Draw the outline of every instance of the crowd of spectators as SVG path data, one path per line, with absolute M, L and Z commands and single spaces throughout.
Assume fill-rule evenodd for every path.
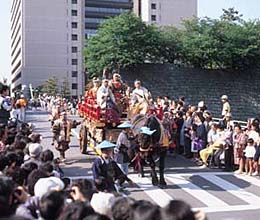
M 163 108 L 162 122 L 164 127 L 168 134 L 169 140 L 168 144 L 170 152 L 176 152 L 190 158 L 203 168 L 209 166 L 222 168 L 227 171 L 233 171 L 237 169 L 236 173 L 241 174 L 245 171 L 246 174 L 256 176 L 259 174 L 260 138 L 259 134 L 260 128 L 259 118 L 249 119 L 248 120 L 247 126 L 242 127 L 242 125 L 232 119 L 230 103 L 227 96 L 223 95 L 221 99 L 223 106 L 222 113 L 219 114 L 220 120 L 213 120 L 213 116 L 203 101 L 199 102 L 198 105 L 188 105 L 185 101 L 184 97 L 171 101 L 169 97 L 157 97 L 157 99 L 154 103 L 154 108 Z
M 161 208 L 156 205 L 144 200 L 139 201 L 117 194 L 106 192 L 103 182 L 93 185 L 92 180 L 80 179 L 72 181 L 65 177 L 51 150 L 43 150 L 41 142 L 42 138 L 40 134 L 34 133 L 29 125 L 24 123 L 19 129 L 11 120 L 7 125 L 1 125 L 0 130 L 0 211 L 0 219 L 36 219 L 53 220 L 57 219 L 62 220 L 79 220 L 83 219 L 88 220 L 147 220 L 156 220 L 160 219 L 164 220 L 177 219 L 181 220 L 187 219 L 191 220 L 196 219 L 205 219 L 205 216 L 199 212 L 193 212 L 190 206 L 184 202 L 180 201 L 172 201 L 165 207 Z

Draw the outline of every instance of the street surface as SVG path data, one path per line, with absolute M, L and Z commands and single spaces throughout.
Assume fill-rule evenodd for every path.
M 223 172 L 216 169 L 200 169 L 197 165 L 181 156 L 176 156 L 169 155 L 166 160 L 166 180 L 168 185 L 165 190 L 158 187 L 152 186 L 149 174 L 147 173 L 145 178 L 140 177 L 130 169 L 130 173 L 129 177 L 135 182 L 136 187 L 132 188 L 128 188 L 128 195 L 136 199 L 143 199 L 151 201 L 163 207 L 169 200 L 176 199 L 180 199 L 186 201 L 195 209 L 200 209 L 206 211 L 209 220 L 255 220 L 260 219 L 260 177 L 251 177 L 243 175 L 236 175 L 232 173 Z M 77 129 L 73 129 L 72 134 L 70 148 L 66 153 L 67 162 L 62 167 L 66 176 L 72 179 L 83 178 L 88 178 L 92 179 L 91 164 L 96 156 L 92 151 L 89 156 L 80 154 L 78 141 L 79 125 Z M 27 121 L 36 124 L 35 132 L 43 134 L 43 140 L 42 144 L 45 149 L 52 149 L 57 158 L 58 152 L 51 146 L 52 138 L 51 126 L 48 120 L 48 113 L 43 111 L 27 111 Z M 69 116 L 70 119 L 81 120 L 78 116 Z

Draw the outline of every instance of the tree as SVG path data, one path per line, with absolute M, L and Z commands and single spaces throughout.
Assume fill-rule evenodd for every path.
M 57 82 L 58 82 L 57 78 L 54 76 L 50 77 L 47 81 L 45 81 L 43 85 L 39 87 L 40 89 L 43 93 L 47 93 L 49 95 L 57 95 L 58 91 L 58 86 Z
M 259 65 L 260 59 L 260 21 L 249 21 L 247 22 L 242 19 L 238 12 L 233 9 L 229 9 L 224 11 L 224 12 L 220 19 L 202 18 L 196 18 L 184 22 L 184 27 L 182 38 L 182 54 L 186 63 L 196 67 L 211 69 L 242 69 L 253 68 Z
M 70 98 L 71 94 L 70 86 L 69 82 L 68 77 L 64 77 L 63 81 L 62 82 L 61 88 L 60 89 L 60 93 L 62 97 L 66 98 Z
M 147 25 L 138 17 L 131 13 L 125 13 L 113 18 L 109 19 L 102 23 L 98 31 L 97 35 L 92 37 L 87 41 L 87 45 L 85 49 L 85 62 L 87 69 L 91 76 L 100 75 L 104 67 L 120 69 L 123 68 L 146 62 L 154 62 L 158 60 L 159 50 L 159 40 L 160 36 L 159 33 L 155 27 Z
M 162 61 L 162 62 L 171 63 L 175 63 L 176 61 L 180 62 L 182 59 L 182 41 L 181 43 L 182 36 L 182 32 L 180 31 L 175 27 L 164 27 L 160 29 L 160 54 Z

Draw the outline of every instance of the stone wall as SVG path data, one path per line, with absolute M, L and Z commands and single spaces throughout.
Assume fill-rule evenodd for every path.
M 186 97 L 187 103 L 194 105 L 203 100 L 215 117 L 220 117 L 222 105 L 220 98 L 224 93 L 229 96 L 233 118 L 239 120 L 245 120 L 250 117 L 260 117 L 260 72 L 246 71 L 248 72 L 235 72 L 231 73 L 229 72 L 205 70 L 186 68 L 180 68 L 173 65 L 164 64 L 162 65 L 154 65 L 148 64 L 140 66 L 137 68 L 122 71 L 122 76 L 124 80 L 132 86 L 135 79 L 140 79 L 145 87 L 147 87 L 152 93 L 154 97 L 161 95 L 168 95 L 172 98 L 177 98 L 181 96 Z

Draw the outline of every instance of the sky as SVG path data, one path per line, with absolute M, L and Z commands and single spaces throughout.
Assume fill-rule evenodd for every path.
M 228 8 L 233 7 L 241 13 L 244 17 L 244 19 L 253 19 L 260 18 L 260 0 L 198 0 L 198 16 L 203 17 L 208 16 L 206 17 L 218 18 L 222 13 L 223 8 L 227 9 Z M 10 36 L 10 16 L 11 0 L 0 0 L 0 59 L 0 81 L 2 81 L 3 77 L 7 78 L 10 83 L 11 70 L 10 47 L 11 49 Z

